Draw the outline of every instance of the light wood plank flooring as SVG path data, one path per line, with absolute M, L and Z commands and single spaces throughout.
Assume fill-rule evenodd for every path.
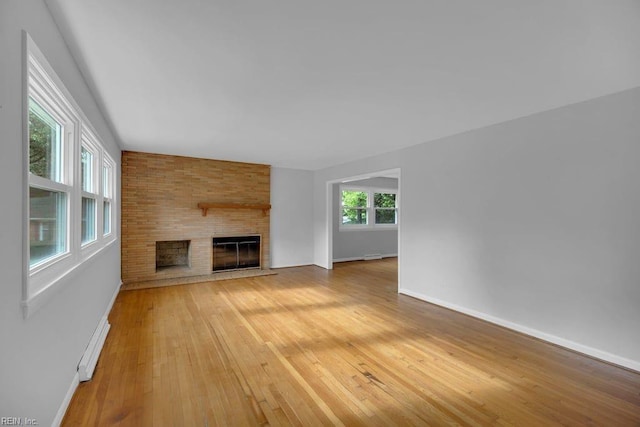
M 433 305 L 397 294 L 397 260 L 386 260 L 337 264 L 332 272 L 312 266 L 277 270 L 279 275 L 120 292 L 110 317 L 112 327 L 92 381 L 79 385 L 63 423 L 67 426 L 123 426 L 382 425 L 498 425 L 537 426 L 569 425 L 640 426 L 640 375 Z

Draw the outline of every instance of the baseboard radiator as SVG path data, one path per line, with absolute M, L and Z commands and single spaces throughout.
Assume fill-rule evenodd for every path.
M 79 363 L 78 367 L 79 381 L 87 381 L 91 379 L 93 374 L 101 351 L 104 345 L 110 326 L 110 325 L 106 316 L 104 316 L 91 338 L 91 339 Z

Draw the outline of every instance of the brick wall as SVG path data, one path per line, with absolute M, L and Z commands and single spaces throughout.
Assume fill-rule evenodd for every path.
M 239 209 L 210 209 L 205 217 L 197 207 L 198 202 L 266 204 L 270 203 L 270 166 L 125 151 L 122 155 L 122 278 L 124 284 L 142 281 L 210 274 L 212 269 L 212 236 L 258 234 L 262 235 L 262 268 L 268 268 L 270 263 L 269 212 L 264 215 L 261 210 Z M 156 241 L 190 240 L 190 267 L 163 269 L 156 272 Z

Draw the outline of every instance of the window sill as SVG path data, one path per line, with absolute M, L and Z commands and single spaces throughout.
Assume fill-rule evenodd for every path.
M 379 231 L 398 230 L 398 225 L 363 225 L 343 226 L 339 226 L 339 232 L 367 231 Z
M 58 293 L 62 291 L 68 283 L 70 283 L 72 278 L 81 271 L 95 259 L 97 255 L 113 245 L 118 240 L 114 238 L 105 243 L 104 245 L 88 254 L 80 261 L 64 270 L 59 274 L 47 281 L 47 284 L 21 302 L 23 313 L 23 318 L 28 319 L 49 301 Z M 27 276 L 26 281 L 31 279 Z

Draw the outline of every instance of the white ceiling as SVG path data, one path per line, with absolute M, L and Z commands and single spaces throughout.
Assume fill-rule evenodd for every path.
M 301 169 L 315 169 L 389 151 L 584 100 L 640 86 L 640 0 L 417 0 L 413 1 L 349 0 L 222 0 L 46 0 L 72 52 L 124 149 L 170 154 L 263 163 Z

